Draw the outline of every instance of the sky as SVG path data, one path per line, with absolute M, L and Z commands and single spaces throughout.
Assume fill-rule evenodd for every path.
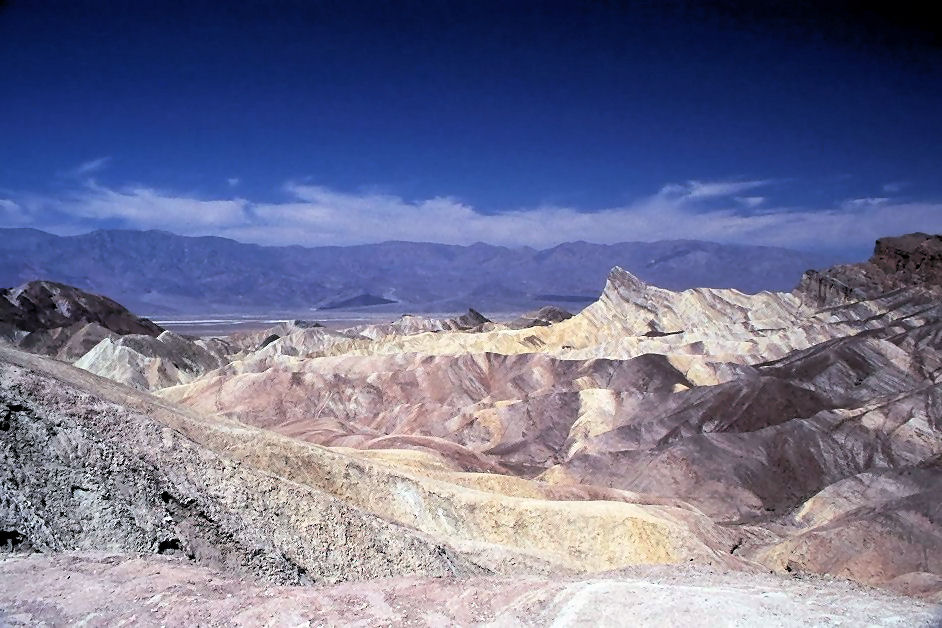
M 71 234 L 102 228 L 161 229 L 187 235 L 215 235 L 264 244 L 334 245 L 395 240 L 547 246 L 575 239 L 602 243 L 692 238 L 866 256 L 877 237 L 915 231 L 942 233 L 942 39 L 918 4 L 900 0 L 876 11 L 854 2 L 574 2 L 199 2 L 0 1 L 0 225 Z

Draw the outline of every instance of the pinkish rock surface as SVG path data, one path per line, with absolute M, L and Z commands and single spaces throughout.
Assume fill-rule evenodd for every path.
M 583 578 L 503 577 L 439 578 L 392 578 L 339 584 L 296 587 L 258 585 L 175 558 L 93 554 L 62 554 L 9 557 L 0 561 L 0 623 L 11 626 L 44 624 L 106 626 L 234 625 L 241 626 L 591 626 L 637 625 L 652 626 L 704 625 L 741 626 L 794 626 L 798 625 L 931 627 L 942 619 L 942 608 L 831 578 L 754 575 L 744 579 L 739 573 L 689 567 L 651 567 L 630 569 Z

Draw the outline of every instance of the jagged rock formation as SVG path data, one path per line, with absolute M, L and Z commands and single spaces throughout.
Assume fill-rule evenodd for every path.
M 259 336 L 260 340 L 257 350 L 247 350 L 231 356 L 233 360 L 240 359 L 245 362 L 258 360 L 283 359 L 289 357 L 297 357 L 330 350 L 333 346 L 347 346 L 352 342 L 351 334 L 344 330 L 333 330 L 319 327 L 289 327 L 284 335 L 266 332 Z
M 345 335 L 355 338 L 359 337 L 376 340 L 389 336 L 401 336 L 412 335 L 427 332 L 452 331 L 482 331 L 492 321 L 470 307 L 465 314 L 450 318 L 435 318 L 406 314 L 394 322 L 385 324 L 376 324 L 354 327 L 344 331 Z
M 942 236 L 915 233 L 902 236 L 877 239 L 873 255 L 868 262 L 835 266 L 824 271 L 806 271 L 795 291 L 804 301 L 818 308 L 844 304 L 873 298 L 897 290 L 918 295 L 928 293 L 931 299 L 938 300 L 942 294 Z
M 295 319 L 282 322 L 269 328 L 260 331 L 242 332 L 228 335 L 225 341 L 228 345 L 230 354 L 249 353 L 263 348 L 282 337 L 299 330 L 323 328 L 321 324 L 314 321 Z
M 541 353 L 569 359 L 629 359 L 647 353 L 663 354 L 694 383 L 716 383 L 729 376 L 728 363 L 745 364 L 778 357 L 839 335 L 886 324 L 875 318 L 877 309 L 886 316 L 910 316 L 922 321 L 916 303 L 891 301 L 850 307 L 837 311 L 820 312 L 803 309 L 799 297 L 783 293 L 762 293 L 750 296 L 733 290 L 697 289 L 677 293 L 645 284 L 622 268 L 613 269 L 600 299 L 575 316 L 551 325 L 512 330 L 498 325 L 475 334 L 449 333 L 385 334 L 376 339 L 352 338 L 345 342 L 317 333 L 301 333 L 280 339 L 278 353 L 305 359 L 331 355 L 382 355 L 408 353 L 436 355 Z M 261 370 L 273 355 L 270 351 L 246 356 L 245 370 Z
M 469 308 L 466 313 L 449 321 L 450 325 L 452 325 L 454 330 L 472 331 L 480 328 L 491 321 L 473 308 Z
M 572 318 L 572 314 L 564 309 L 554 306 L 544 306 L 538 310 L 526 313 L 514 320 L 506 324 L 507 328 L 512 329 L 520 329 L 539 326 L 546 326 Z
M 127 334 L 159 335 L 163 329 L 147 319 L 137 317 L 115 301 L 102 296 L 91 294 L 70 286 L 48 281 L 32 281 L 21 286 L 0 291 L 0 337 L 28 351 L 49 355 L 68 361 L 74 361 L 105 338 Z
M 197 377 L 228 362 L 228 356 L 237 352 L 241 347 L 222 339 L 191 339 L 166 331 L 151 321 L 136 316 L 119 304 L 105 297 L 86 293 L 73 287 L 46 281 L 35 281 L 16 288 L 0 292 L 0 338 L 26 351 L 51 356 L 64 361 L 76 363 L 79 367 L 142 390 L 154 390 L 191 381 Z
M 497 329 L 474 334 L 418 334 L 406 336 L 388 336 L 378 341 L 323 344 L 311 343 L 293 354 L 301 358 L 329 355 L 376 355 L 406 353 L 449 355 L 488 353 L 512 354 L 537 352 L 570 359 L 629 359 L 649 352 L 665 355 L 692 383 L 715 385 L 736 372 L 729 364 L 750 364 L 783 357 L 792 351 L 803 349 L 833 338 L 895 325 L 900 329 L 919 325 L 939 317 L 940 305 L 922 291 L 889 293 L 874 299 L 821 310 L 810 309 L 795 295 L 783 293 L 744 294 L 733 290 L 695 289 L 677 293 L 646 284 L 618 267 L 612 271 L 600 299 L 570 319 L 548 326 L 519 330 Z

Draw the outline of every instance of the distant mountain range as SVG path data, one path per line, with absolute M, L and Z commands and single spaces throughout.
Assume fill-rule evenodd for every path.
M 345 309 L 366 308 L 393 311 L 463 311 L 470 307 L 492 312 L 532 310 L 539 305 L 556 303 L 575 310 L 597 297 L 612 266 L 621 266 L 649 283 L 675 290 L 696 287 L 731 287 L 747 292 L 793 289 L 806 269 L 827 267 L 840 259 L 781 248 L 721 244 L 699 241 L 627 242 L 608 246 L 574 241 L 543 250 L 475 244 L 468 246 L 405 242 L 307 248 L 299 246 L 267 247 L 216 237 L 187 237 L 160 231 L 102 230 L 75 236 L 59 236 L 32 229 L 0 229 L 0 288 L 38 279 L 57 281 L 112 298 L 145 315 L 242 312 L 299 312 L 312 309 Z

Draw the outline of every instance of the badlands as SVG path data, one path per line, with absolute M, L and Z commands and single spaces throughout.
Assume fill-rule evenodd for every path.
M 0 295 L 0 624 L 449 625 L 940 625 L 942 596 L 942 236 L 913 235 L 879 240 L 871 261 L 804 273 L 791 294 L 699 288 L 676 292 L 649 285 L 621 268 L 612 269 L 600 298 L 576 315 L 552 307 L 497 323 L 475 311 L 448 320 L 406 315 L 394 322 L 335 330 L 300 321 L 220 338 L 191 338 L 168 331 L 110 301 L 61 284 L 37 281 Z

